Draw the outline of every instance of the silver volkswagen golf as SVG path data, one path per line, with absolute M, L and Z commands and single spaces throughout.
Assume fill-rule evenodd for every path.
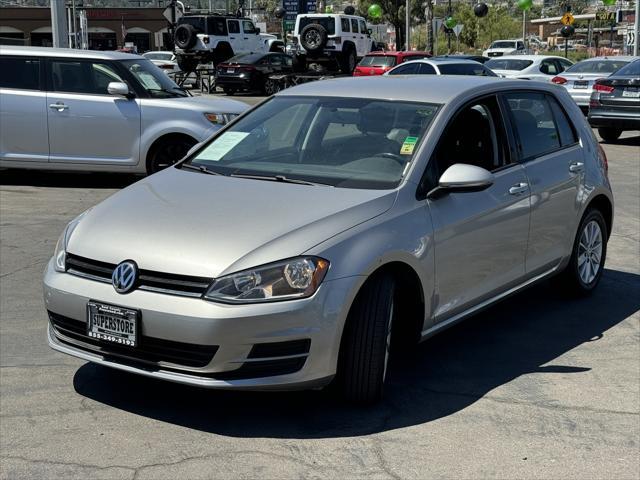
M 606 159 L 580 111 L 563 88 L 553 85 L 482 77 L 386 76 L 319 81 L 283 91 L 232 122 L 207 142 L 193 149 L 181 163 L 128 187 L 72 220 L 62 234 L 44 277 L 44 296 L 49 318 L 48 341 L 53 349 L 99 364 L 160 379 L 219 389 L 282 389 L 319 388 L 333 381 L 351 401 L 373 402 L 382 395 L 389 356 L 399 346 L 417 342 L 538 281 L 559 274 L 568 289 L 583 294 L 595 288 L 602 274 L 614 210 Z

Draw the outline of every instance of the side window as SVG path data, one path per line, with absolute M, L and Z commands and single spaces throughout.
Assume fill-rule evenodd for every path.
M 0 88 L 12 88 L 26 90 L 40 90 L 40 60 L 26 57 L 16 57 L 12 58 L 4 56 L 0 58 L 0 71 L 3 73 L 0 76 Z
M 546 60 L 542 62 L 539 69 L 541 73 L 551 75 L 556 75 L 560 72 L 557 71 L 556 63 L 551 60 Z
M 67 61 L 53 61 L 51 64 L 51 70 L 53 82 L 53 91 L 62 92 L 91 94 L 93 91 L 93 74 L 91 70 L 91 64 L 87 62 Z
M 460 163 L 472 164 L 493 171 L 505 166 L 510 163 L 505 131 L 502 121 L 497 99 L 492 96 L 474 102 L 463 107 L 446 126 L 427 171 L 427 180 L 429 188 L 433 188 L 444 171 L 454 164 Z
M 547 97 L 552 109 L 556 124 L 560 137 L 561 144 L 563 147 L 573 145 L 579 141 L 571 121 L 567 115 L 563 107 L 559 104 L 557 100 L 551 97 Z
M 520 41 L 518 41 L 517 44 L 517 50 L 524 50 L 524 43 Z
M 351 31 L 350 27 L 350 23 L 349 19 L 345 18 L 341 18 L 341 27 L 343 32 L 349 32 Z
M 560 141 L 553 114 L 547 96 L 539 93 L 523 92 L 505 95 L 508 107 L 511 112 L 518 138 L 521 158 L 525 160 L 540 156 L 560 148 Z
M 228 32 L 231 34 L 236 34 L 240 33 L 240 29 L 239 22 L 238 20 L 228 20 L 227 22 L 228 28 Z
M 561 58 L 556 60 L 559 66 L 558 71 L 561 72 L 562 72 L 571 66 L 572 66 L 572 63 L 565 59 Z
M 355 19 L 351 19 L 351 29 L 353 33 L 358 33 L 358 21 Z
M 422 74 L 433 75 L 437 74 L 435 69 L 432 65 L 424 63 L 419 63 L 421 64 L 414 64 L 419 66 L 418 74 Z
M 242 24 L 244 33 L 251 34 L 255 34 L 256 30 L 254 24 L 250 21 L 246 20 L 242 22 Z
M 112 82 L 117 82 L 126 83 L 114 70 L 112 66 L 102 63 L 95 63 L 91 65 L 91 71 L 93 76 L 94 90 L 95 93 L 104 94 L 108 94 L 108 84 Z
M 226 36 L 227 32 L 226 23 L 224 19 L 225 18 L 207 17 L 208 33 L 209 35 L 220 36 Z
M 413 74 L 417 74 L 419 70 L 418 70 L 420 65 L 418 64 L 406 64 L 408 65 L 403 65 L 399 67 L 398 67 L 388 74 L 393 75 L 400 75 Z
M 366 23 L 362 20 L 359 20 L 360 32 L 360 33 L 367 34 L 368 34 L 367 29 Z
M 279 55 L 272 55 L 269 60 L 272 65 L 276 65 L 278 66 L 282 65 L 282 57 Z

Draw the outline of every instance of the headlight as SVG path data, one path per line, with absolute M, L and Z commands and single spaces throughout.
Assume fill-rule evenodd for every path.
M 54 255 L 54 269 L 59 272 L 66 272 L 66 251 L 68 242 L 73 232 L 84 215 L 89 212 L 89 209 L 78 216 L 67 225 L 59 238 L 56 245 Z
M 204 113 L 205 118 L 214 124 L 219 125 L 225 125 L 238 116 L 238 114 L 228 113 Z
M 205 294 L 204 299 L 226 303 L 256 303 L 305 298 L 314 294 L 324 278 L 329 266 L 329 262 L 323 259 L 315 257 L 298 257 L 240 272 L 216 279 Z

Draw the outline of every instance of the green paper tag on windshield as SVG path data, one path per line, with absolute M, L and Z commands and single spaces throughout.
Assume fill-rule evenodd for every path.
M 419 137 L 415 137 L 407 136 L 405 139 L 400 151 L 400 154 L 406 155 L 410 155 L 412 154 L 417 143 Z

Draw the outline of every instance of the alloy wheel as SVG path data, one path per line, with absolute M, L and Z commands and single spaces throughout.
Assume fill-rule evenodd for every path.
M 602 233 L 600 226 L 594 219 L 586 224 L 582 232 L 579 243 L 578 258 L 578 271 L 580 278 L 585 285 L 591 284 L 594 280 L 599 272 L 602 259 L 603 242 Z

